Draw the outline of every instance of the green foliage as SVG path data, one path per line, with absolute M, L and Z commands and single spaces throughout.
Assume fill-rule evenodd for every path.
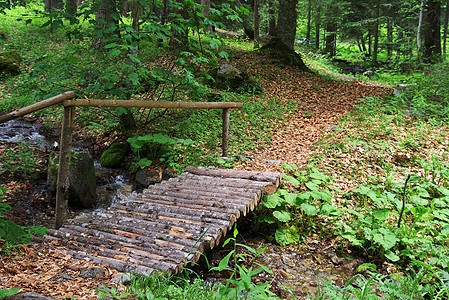
M 332 179 L 321 172 L 313 165 L 308 166 L 310 172 L 298 171 L 295 165 L 282 165 L 288 172 L 282 176 L 298 189 L 303 191 L 299 193 L 292 193 L 285 189 L 279 189 L 275 194 L 269 195 L 265 195 L 262 201 L 262 206 L 258 211 L 258 215 L 257 219 L 259 223 L 276 224 L 277 229 L 275 233 L 275 239 L 281 245 L 285 245 L 299 241 L 301 237 L 301 233 L 305 235 L 313 233 L 317 228 L 321 218 L 325 216 L 330 217 L 340 216 L 340 212 L 332 205 L 332 193 L 327 186 Z
M 8 204 L 0 202 L 0 247 L 1 245 L 0 253 L 4 253 L 9 254 L 11 250 L 15 250 L 15 247 L 19 244 L 30 243 L 34 233 L 35 234 L 45 235 L 48 229 L 41 227 L 26 227 L 20 226 L 11 221 L 6 219 L 5 213 L 10 212 L 12 208 Z M 3 193 L 6 189 L 0 186 L 0 198 L 4 198 Z
M 139 167 L 141 168 L 145 168 L 151 165 L 154 160 L 158 159 L 173 168 L 177 168 L 181 155 L 185 150 L 185 149 L 193 144 L 193 141 L 189 139 L 171 138 L 170 136 L 163 134 L 155 134 L 153 135 L 142 135 L 144 136 L 137 135 L 127 139 L 136 155 L 138 160 L 131 168 L 132 171 L 137 171 Z
M 14 288 L 12 289 L 0 289 L 0 299 L 4 299 L 5 297 L 13 295 L 17 293 L 22 289 L 20 288 Z

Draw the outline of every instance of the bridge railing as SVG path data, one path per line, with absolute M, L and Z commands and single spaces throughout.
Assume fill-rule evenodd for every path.
M 68 198 L 68 180 L 70 161 L 70 154 L 75 116 L 75 108 L 84 106 L 95 107 L 121 107 L 182 109 L 222 109 L 222 156 L 226 157 L 229 146 L 229 131 L 230 109 L 235 108 L 242 108 L 244 104 L 237 102 L 198 102 L 154 101 L 130 100 L 109 100 L 87 99 L 74 99 L 76 93 L 69 91 L 26 107 L 20 109 L 0 116 L 0 124 L 8 121 L 62 102 L 64 109 L 63 125 L 61 131 L 59 165 L 56 189 L 56 205 L 55 228 L 60 228 L 67 218 Z

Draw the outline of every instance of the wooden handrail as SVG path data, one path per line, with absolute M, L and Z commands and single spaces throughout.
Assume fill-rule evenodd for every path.
M 21 117 L 25 115 L 47 107 L 54 105 L 63 101 L 67 99 L 74 98 L 75 94 L 73 91 L 69 91 L 36 103 L 14 111 L 0 116 L 0 123 L 4 123 L 11 120 Z
M 242 108 L 243 104 L 239 102 L 200 102 L 166 101 L 155 101 L 133 100 L 110 100 L 88 99 L 71 99 L 69 100 L 64 100 L 63 103 L 64 106 L 80 106 L 103 107 L 130 107 L 153 108 L 161 108 L 184 109 L 215 109 L 238 108 Z

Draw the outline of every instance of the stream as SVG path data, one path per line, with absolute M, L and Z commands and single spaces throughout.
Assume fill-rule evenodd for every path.
M 320 280 L 327 280 L 338 286 L 343 286 L 353 274 L 355 269 L 361 262 L 357 260 L 348 260 L 340 258 L 332 251 L 323 250 L 319 251 L 314 247 L 310 247 L 304 244 L 295 244 L 287 246 L 280 246 L 276 244 L 267 242 L 248 233 L 249 237 L 243 235 L 243 242 L 255 250 L 262 244 L 266 249 L 264 253 L 258 257 L 257 262 L 266 266 L 273 271 L 273 275 L 265 274 L 254 279 L 258 282 L 270 280 L 277 291 L 285 291 L 282 296 L 291 299 L 290 291 L 295 294 L 296 299 L 307 299 L 309 295 L 313 296 L 319 287 Z M 97 178 L 97 197 L 100 210 L 118 201 L 132 196 L 136 193 L 130 179 L 126 177 L 125 172 L 101 167 L 99 163 L 95 161 L 95 166 Z M 0 125 L 0 142 L 13 143 L 23 143 L 47 149 L 51 149 L 56 141 L 47 141 L 43 135 L 39 134 L 41 124 L 15 120 Z M 212 259 L 221 260 L 214 249 L 209 255 Z M 44 182 L 33 188 L 40 189 L 46 189 L 46 183 Z M 206 280 L 215 281 L 218 279 L 210 278 Z

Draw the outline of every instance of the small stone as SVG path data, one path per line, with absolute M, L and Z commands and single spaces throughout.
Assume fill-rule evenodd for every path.
M 151 170 L 139 170 L 136 174 L 136 183 L 142 187 L 147 187 L 152 184 L 154 184 L 160 182 L 159 174 L 157 171 Z
M 330 126 L 326 126 L 326 130 L 331 131 L 333 130 L 338 126 L 334 125 L 328 125 Z
M 130 283 L 131 279 L 131 275 L 128 273 L 123 273 L 121 274 L 116 275 L 110 280 L 115 283 L 120 283 L 126 285 L 126 284 Z
M 278 160 L 266 159 L 262 159 L 262 163 L 263 162 L 267 164 L 277 164 L 282 163 L 282 160 Z
M 105 275 L 105 270 L 102 268 L 90 268 L 88 269 L 82 270 L 79 275 L 81 277 L 86 279 L 89 278 L 95 278 L 100 277 Z
M 169 169 L 164 169 L 161 176 L 162 177 L 162 181 L 168 180 L 169 179 L 175 177 L 173 172 Z
M 71 280 L 73 280 L 73 276 L 72 278 L 67 272 L 63 272 L 63 273 L 56 275 L 52 278 L 56 279 Z

